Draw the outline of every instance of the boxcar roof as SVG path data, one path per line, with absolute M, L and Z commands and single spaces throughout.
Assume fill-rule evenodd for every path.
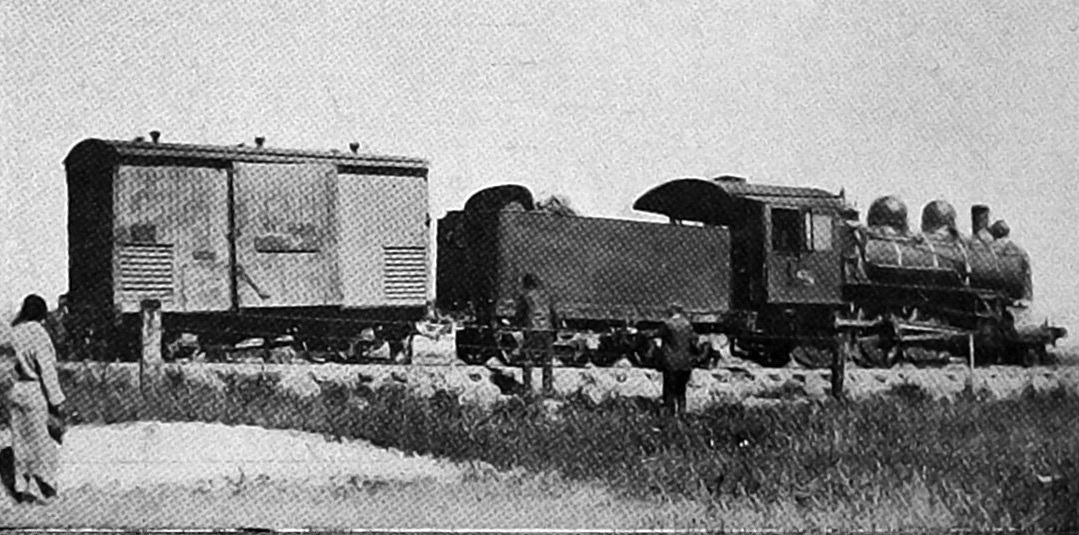
M 66 166 L 85 158 L 96 159 L 106 155 L 116 159 L 134 158 L 233 161 L 268 163 L 284 163 L 317 161 L 347 166 L 371 166 L 417 168 L 427 168 L 428 162 L 424 159 L 408 157 L 325 151 L 302 150 L 264 147 L 203 145 L 138 141 L 107 140 L 91 138 L 78 143 L 71 151 L 65 161 Z
M 794 207 L 814 207 L 838 210 L 846 210 L 846 204 L 842 196 L 817 188 L 751 184 L 738 177 L 722 176 L 710 180 L 698 178 L 684 178 L 668 181 L 646 192 L 634 203 L 633 208 L 640 211 L 662 214 L 675 219 L 736 226 L 742 213 L 736 206 L 745 199 L 771 205 Z

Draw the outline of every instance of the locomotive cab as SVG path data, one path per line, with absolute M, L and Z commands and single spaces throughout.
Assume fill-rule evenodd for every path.
M 820 189 L 749 184 L 743 178 L 724 176 L 711 180 L 689 178 L 670 181 L 647 192 L 633 206 L 637 210 L 665 215 L 675 221 L 694 221 L 713 226 L 725 226 L 731 229 L 732 237 L 735 297 L 733 305 L 737 308 L 754 309 L 770 305 L 842 304 L 841 282 L 842 245 L 847 240 L 845 220 L 849 211 L 841 195 L 835 195 Z
M 828 352 L 807 346 L 832 338 L 834 312 L 843 306 L 842 277 L 846 247 L 850 240 L 850 228 L 845 223 L 852 213 L 842 196 L 813 188 L 751 184 L 738 177 L 723 176 L 710 180 L 687 178 L 670 181 L 647 192 L 633 206 L 638 210 L 665 215 L 675 221 L 696 221 L 706 225 L 728 227 L 731 233 L 732 305 L 742 321 L 729 327 L 741 347 L 753 357 L 775 364 L 786 362 L 790 355 L 811 360 L 829 357 L 816 355 Z

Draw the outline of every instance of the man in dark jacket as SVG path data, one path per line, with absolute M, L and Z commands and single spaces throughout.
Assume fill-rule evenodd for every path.
M 686 317 L 683 307 L 678 303 L 672 303 L 668 310 L 669 315 L 657 332 L 662 344 L 660 362 L 660 369 L 663 374 L 663 397 L 664 405 L 671 414 L 684 415 L 686 410 L 686 390 L 697 357 L 696 334 L 692 325 Z
M 545 395 L 553 394 L 553 377 L 552 358 L 555 329 L 555 316 L 552 303 L 535 275 L 529 273 L 521 277 L 522 293 L 517 298 L 517 323 L 524 331 L 523 351 L 524 355 L 523 372 L 523 381 L 527 392 L 532 393 L 532 368 L 537 363 L 542 366 L 542 388 Z

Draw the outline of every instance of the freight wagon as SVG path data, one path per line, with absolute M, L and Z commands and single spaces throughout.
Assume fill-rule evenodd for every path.
M 149 299 L 160 304 L 167 333 L 196 333 L 203 343 L 233 344 L 243 339 L 288 336 L 297 344 L 314 344 L 325 351 L 344 351 L 365 328 L 389 331 L 385 337 L 396 341 L 426 307 L 428 283 L 428 244 L 427 163 L 423 159 L 361 154 L 354 143 L 349 152 L 284 150 L 265 146 L 260 137 L 254 146 L 216 146 L 162 143 L 155 131 L 149 141 L 85 140 L 76 145 L 65 160 L 69 203 L 69 300 L 81 321 L 77 329 L 83 351 L 92 351 L 102 337 L 132 341 L 141 304 Z M 120 351 L 124 348 L 100 348 L 96 351 Z

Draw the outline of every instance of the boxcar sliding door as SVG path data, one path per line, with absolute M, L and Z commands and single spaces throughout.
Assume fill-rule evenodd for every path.
M 342 299 L 338 264 L 335 198 L 336 168 L 331 165 L 309 164 L 260 164 L 236 163 L 234 169 L 234 187 L 236 247 L 236 287 L 240 307 L 299 307 L 340 305 Z

